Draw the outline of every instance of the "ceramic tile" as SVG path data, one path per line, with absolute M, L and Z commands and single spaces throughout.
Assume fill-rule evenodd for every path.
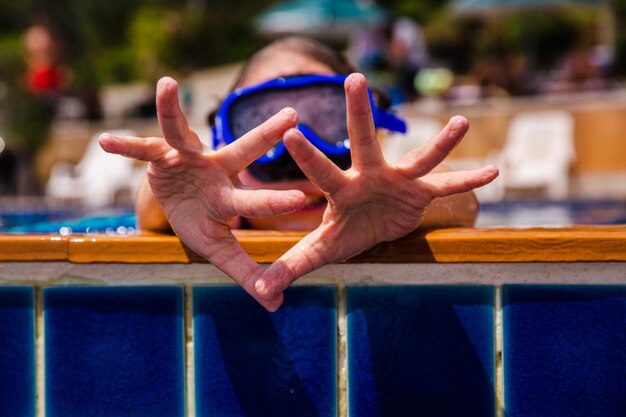
M 289 417 L 294 416 L 336 416 L 336 291 L 334 287 L 297 287 L 286 290 L 284 304 L 276 313 L 268 313 L 240 288 L 224 287 L 195 287 L 193 297 L 196 394 L 196 411 L 198 417 L 221 416 Z
M 0 415 L 15 417 L 33 417 L 35 413 L 35 369 L 34 362 L 35 358 L 34 335 L 34 305 L 32 288 L 18 287 L 5 287 L 0 289 Z
M 46 390 L 46 417 L 96 416 L 101 417 L 184 417 L 184 349 L 182 289 L 178 287 L 69 287 L 45 289 L 44 295 Z
M 489 287 L 417 286 L 368 286 L 347 288 L 348 330 L 348 365 L 349 415 L 355 417 L 394 416 L 451 416 L 493 416 L 495 412 L 494 375 L 493 288 Z
M 593 417 L 622 416 L 626 414 L 626 286 L 506 286 L 504 290 L 504 346 L 505 404 L 507 415 L 512 416 Z

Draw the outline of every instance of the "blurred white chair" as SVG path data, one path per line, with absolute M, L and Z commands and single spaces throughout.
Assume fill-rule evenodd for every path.
M 98 143 L 98 138 L 103 132 L 99 132 L 90 139 L 85 152 L 79 163 L 75 165 L 64 162 L 57 163 L 53 165 L 47 185 L 47 195 L 54 198 L 79 200 L 88 207 L 103 207 L 113 205 L 118 192 L 127 191 L 133 195 L 141 180 L 144 170 L 136 167 L 133 159 L 105 152 Z M 108 133 L 117 136 L 137 136 L 136 132 L 129 130 L 112 130 Z
M 193 131 L 197 134 L 205 150 L 213 150 L 213 144 L 211 128 L 207 125 L 194 125 L 190 126 Z
M 488 156 L 486 157 L 464 157 L 460 158 L 456 157 L 452 157 L 446 160 L 445 164 L 455 171 L 476 170 L 490 164 L 498 165 L 498 163 L 493 156 Z M 495 180 L 488 184 L 479 188 L 474 189 L 474 193 L 480 203 L 489 203 L 500 202 L 504 197 L 504 188 L 503 188 L 500 175 Z
M 382 147 L 385 158 L 388 162 L 393 163 L 397 161 L 408 152 L 422 145 L 428 140 L 437 134 L 443 127 L 439 120 L 435 118 L 422 116 L 418 117 L 409 117 L 403 116 L 407 124 L 407 134 L 396 133 L 390 134 L 382 143 Z
M 573 141 L 574 122 L 572 115 L 565 111 L 557 110 L 518 113 L 510 122 L 505 144 L 498 156 L 496 163 L 500 169 L 501 181 L 497 182 L 503 187 L 503 194 L 512 189 L 525 189 L 544 188 L 548 197 L 555 200 L 567 198 L 569 189 L 569 172 L 570 166 L 575 157 L 575 151 Z

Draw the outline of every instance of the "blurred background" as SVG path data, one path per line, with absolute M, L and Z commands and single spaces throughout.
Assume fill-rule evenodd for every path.
M 80 0 L 0 0 L 0 231 L 8 227 L 12 215 L 93 212 L 115 207 L 132 210 L 133 193 L 146 167 L 102 152 L 94 140 L 100 132 L 118 130 L 142 136 L 160 134 L 155 117 L 154 85 L 162 75 L 172 75 L 181 83 L 181 102 L 191 124 L 209 144 L 211 139 L 205 118 L 227 91 L 241 63 L 263 44 L 289 33 L 315 37 L 346 53 L 368 77 L 371 83 L 387 91 L 396 111 L 408 120 L 410 131 L 406 136 L 388 136 L 383 143 L 387 157 L 392 160 L 434 135 L 453 114 L 462 114 L 470 120 L 471 131 L 447 162 L 458 170 L 496 163 L 502 170 L 500 178 L 477 194 L 491 216 L 482 225 L 521 224 L 618 223 L 626 220 L 626 0 L 234 0 L 230 2 L 211 0 L 112 0 L 87 2 Z M 518 211 L 546 206 L 551 220 L 542 219 L 539 211 Z M 517 210 L 517 221 L 508 217 L 513 209 Z

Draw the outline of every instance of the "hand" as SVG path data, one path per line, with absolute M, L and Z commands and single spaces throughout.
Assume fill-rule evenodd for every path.
M 346 79 L 347 119 L 351 149 L 352 167 L 346 171 L 340 170 L 295 129 L 288 130 L 283 140 L 290 153 L 308 178 L 325 193 L 328 203 L 321 225 L 305 237 L 268 268 L 256 282 L 257 294 L 264 299 L 274 299 L 296 279 L 324 265 L 344 260 L 365 251 L 380 242 L 398 239 L 417 228 L 423 217 L 425 209 L 434 199 L 468 191 L 489 183 L 498 175 L 497 167 L 491 166 L 472 171 L 458 172 L 432 172 L 461 140 L 468 129 L 468 121 L 460 116 L 452 118 L 446 127 L 435 137 L 421 147 L 410 152 L 394 165 L 387 165 L 378 142 L 370 108 L 365 77 L 359 74 L 354 74 Z
M 115 137 L 105 133 L 100 138 L 100 144 L 105 151 L 149 162 L 147 179 L 173 230 L 186 245 L 231 277 L 266 308 L 273 312 L 282 304 L 282 293 L 261 299 L 256 295 L 255 282 L 262 272 L 261 267 L 250 258 L 233 235 L 229 227 L 235 216 L 252 217 L 277 215 L 300 209 L 306 200 L 303 192 L 292 190 L 261 190 L 243 189 L 237 175 L 283 137 L 285 131 L 297 125 L 297 113 L 292 109 L 284 109 L 266 122 L 219 151 L 205 153 L 197 134 L 190 129 L 178 102 L 178 86 L 174 80 L 166 77 L 157 83 L 157 115 L 164 138 Z

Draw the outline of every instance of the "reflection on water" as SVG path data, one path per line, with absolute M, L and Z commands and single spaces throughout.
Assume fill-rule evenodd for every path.
M 36 233 L 70 235 L 76 233 L 103 233 L 117 235 L 131 235 L 135 233 L 135 217 L 131 206 L 120 206 L 94 210 L 88 210 L 77 205 L 45 204 L 35 201 L 25 203 L 6 203 L 0 204 L 0 232 L 11 233 Z
M 509 201 L 497 203 L 482 204 L 477 221 L 477 227 L 509 226 L 517 227 L 540 226 L 564 226 L 589 224 L 596 225 L 621 224 L 626 222 L 626 201 L 604 200 L 600 201 L 579 201 L 557 202 L 533 201 Z

